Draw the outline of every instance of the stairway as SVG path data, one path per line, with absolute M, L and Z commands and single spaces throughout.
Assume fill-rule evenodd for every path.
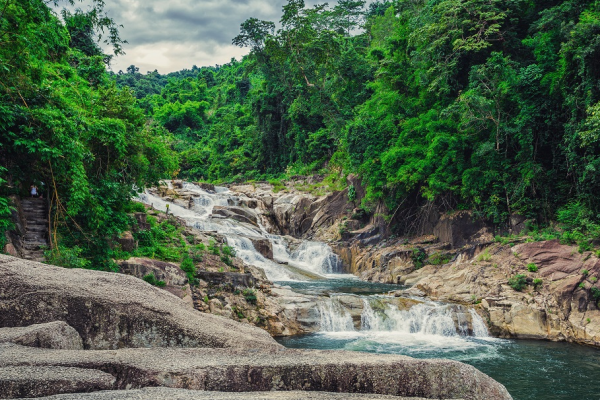
M 48 238 L 48 224 L 46 204 L 46 200 L 38 198 L 27 198 L 21 200 L 21 205 L 25 219 L 27 221 L 22 252 L 23 258 L 41 262 L 45 260 L 43 251 L 49 247 Z

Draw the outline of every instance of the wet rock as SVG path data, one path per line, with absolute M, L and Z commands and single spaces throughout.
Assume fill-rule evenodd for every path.
M 147 349 L 125 349 L 106 351 L 72 351 L 46 350 L 10 345 L 0 345 L 0 367 L 19 367 L 25 365 L 33 367 L 76 367 L 83 364 L 87 369 L 109 370 L 116 374 L 117 389 L 162 386 L 185 389 L 232 392 L 279 391 L 305 390 L 346 393 L 369 393 L 437 399 L 444 398 L 462 398 L 470 400 L 507 400 L 512 398 L 503 386 L 471 366 L 450 360 L 422 360 L 401 356 L 358 353 L 359 352 L 294 350 L 264 351 L 196 348 L 192 349 L 161 348 Z
M 256 250 L 267 259 L 273 260 L 273 249 L 271 241 L 267 239 L 261 238 L 250 238 Z
M 206 191 L 213 192 L 215 192 L 215 185 L 213 184 L 202 182 L 197 182 L 196 185 L 200 187 L 202 189 Z
M 96 369 L 55 366 L 48 367 L 44 366 L 2 366 L 0 370 L 0 397 L 5 399 L 30 397 L 32 398 L 57 394 L 87 392 L 116 389 L 116 380 L 114 376 Z
M 0 327 L 14 327 L 58 321 L 64 321 L 75 329 L 83 339 L 85 348 L 92 349 L 113 349 L 127 347 L 177 346 L 186 347 L 226 347 L 276 349 L 282 348 L 263 330 L 188 309 L 182 300 L 165 291 L 151 286 L 139 279 L 125 275 L 87 270 L 66 269 L 0 255 Z
M 0 343 L 4 343 L 8 342 L 25 346 L 54 349 L 73 350 L 83 350 L 83 343 L 81 338 L 77 331 L 64 322 L 57 321 L 44 324 L 33 325 L 25 327 L 5 328 L 0 328 Z
M 250 210 L 242 207 L 230 206 L 227 207 L 223 206 L 215 206 L 213 209 L 213 215 L 223 216 L 224 217 L 233 219 L 240 222 L 243 222 L 258 226 L 258 222 L 257 215 Z

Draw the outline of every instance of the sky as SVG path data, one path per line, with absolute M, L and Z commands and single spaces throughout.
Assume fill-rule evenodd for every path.
M 252 17 L 275 22 L 279 20 L 285 0 L 105 0 L 108 15 L 124 27 L 120 30 L 121 38 L 129 42 L 124 47 L 126 54 L 115 58 L 111 66 L 113 71 L 125 70 L 130 65 L 136 65 L 142 73 L 157 70 L 162 74 L 196 66 L 200 67 L 227 63 L 233 58 L 239 59 L 250 50 L 231 45 L 231 40 L 238 35 L 241 22 Z M 306 0 L 307 7 L 324 1 Z M 85 2 L 79 8 L 86 9 Z

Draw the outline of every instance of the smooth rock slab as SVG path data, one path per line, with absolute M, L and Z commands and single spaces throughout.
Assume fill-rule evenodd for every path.
M 366 400 L 426 400 L 421 398 L 411 398 L 392 396 L 365 394 L 331 393 L 327 392 L 301 392 L 297 391 L 289 392 L 256 392 L 248 393 L 206 392 L 177 389 L 163 388 L 147 388 L 142 390 L 119 391 L 98 392 L 90 394 L 79 394 L 59 395 L 42 398 L 49 400 L 161 400 L 343 400 L 347 399 Z
M 69 351 L 37 349 L 8 344 L 0 345 L 0 367 L 28 365 L 74 367 L 83 366 L 108 372 L 117 377 L 116 389 L 128 389 L 158 386 L 184 389 L 233 392 L 288 391 L 298 390 L 352 393 L 370 393 L 435 399 L 498 400 L 512 399 L 503 386 L 471 366 L 450 360 L 421 360 L 403 356 L 385 355 L 338 351 L 314 351 L 283 349 L 278 351 L 264 351 L 221 349 L 183 349 L 179 348 L 127 349 L 112 351 Z
M 7 328 L 0 328 L 0 343 L 10 342 L 24 346 L 68 350 L 83 350 L 83 343 L 81 338 L 76 330 L 64 322 L 60 321 L 56 321 L 51 323 L 32 325 L 27 327 Z
M 20 366 L 18 367 L 0 367 L 0 398 L 5 399 L 48 396 L 54 394 L 86 392 L 114 389 L 116 380 L 112 375 L 98 370 L 67 367 L 40 367 Z
M 120 274 L 78 269 L 67 269 L 1 255 L 0 257 L 0 327 L 19 327 L 56 321 L 63 321 L 74 328 L 82 338 L 86 349 L 114 349 L 128 347 L 190 347 L 278 349 L 283 347 L 272 339 L 268 333 L 258 328 L 187 308 L 182 300 L 137 278 Z

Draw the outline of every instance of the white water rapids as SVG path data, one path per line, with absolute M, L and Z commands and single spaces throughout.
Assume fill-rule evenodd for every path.
M 263 269 L 270 280 L 278 282 L 336 278 L 341 274 L 341 261 L 325 243 L 305 241 L 292 250 L 284 237 L 268 233 L 264 227 L 212 215 L 215 206 L 237 206 L 241 203 L 234 193 L 225 188 L 217 187 L 214 193 L 204 190 L 197 185 L 186 183 L 183 189 L 194 194 L 194 199 L 189 208 L 183 207 L 146 192 L 139 196 L 139 200 L 159 210 L 166 211 L 168 206 L 169 213 L 185 220 L 188 225 L 205 232 L 215 232 L 227 238 L 228 245 L 234 248 L 237 255 L 246 263 Z M 441 343 L 446 345 L 451 341 L 458 343 L 466 337 L 488 338 L 488 333 L 482 318 L 472 310 L 457 312 L 457 307 L 430 302 L 418 304 L 407 310 L 400 310 L 395 305 L 379 301 L 376 296 L 360 296 L 363 305 L 360 317 L 360 329 L 356 327 L 349 309 L 337 300 L 336 294 L 332 294 L 329 298 L 324 297 L 317 304 L 320 317 L 320 327 L 322 334 L 362 337 L 380 343 L 400 341 L 404 343 Z M 256 250 L 251 239 L 268 239 L 272 244 L 275 262 L 266 258 Z

